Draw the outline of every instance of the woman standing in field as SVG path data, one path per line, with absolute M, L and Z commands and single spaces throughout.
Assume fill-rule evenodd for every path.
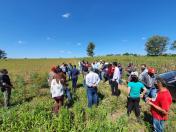
M 139 107 L 140 97 L 143 97 L 146 92 L 146 88 L 145 87 L 142 83 L 138 81 L 138 73 L 136 72 L 132 72 L 131 75 L 131 82 L 128 83 L 128 92 L 129 96 L 128 97 L 127 107 L 127 111 L 128 117 L 134 107 L 135 115 L 136 116 L 138 121 L 140 122 L 140 111 Z M 143 88 L 143 92 L 141 95 L 140 93 Z
M 55 106 L 54 104 L 53 112 L 57 114 L 58 113 L 60 109 L 63 104 L 64 100 L 64 89 L 66 78 L 65 74 L 61 72 L 59 73 L 54 75 L 54 77 L 51 82 L 51 87 L 50 92 L 51 90 L 52 97 L 55 101 Z

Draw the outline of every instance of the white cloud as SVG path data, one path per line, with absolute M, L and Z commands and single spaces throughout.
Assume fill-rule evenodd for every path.
M 140 39 L 145 40 L 146 40 L 146 37 L 143 37 Z
M 24 44 L 25 42 L 21 40 L 18 40 L 17 43 L 20 44 Z
M 64 18 L 68 18 L 72 15 L 70 13 L 66 13 L 61 16 Z
M 129 41 L 125 39 L 123 40 L 122 41 L 122 42 L 126 42 Z
M 65 50 L 60 50 L 59 53 L 64 54 L 72 54 L 72 51 L 67 50 L 69 51 Z
M 46 40 L 49 40 L 47 41 L 51 40 L 51 37 L 47 37 Z
M 79 42 L 78 44 L 77 42 L 77 46 L 80 46 L 83 45 Z
M 67 51 L 67 54 L 72 54 L 72 51 Z

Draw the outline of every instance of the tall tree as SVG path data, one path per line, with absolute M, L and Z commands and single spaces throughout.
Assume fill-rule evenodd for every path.
M 176 50 L 176 39 L 171 45 L 171 50 Z
M 152 55 L 156 56 L 161 55 L 167 50 L 167 46 L 169 42 L 169 41 L 168 37 L 156 35 L 148 39 L 145 45 L 146 46 L 145 49 L 146 50 L 148 55 Z
M 8 57 L 6 57 L 7 55 L 5 51 L 0 49 L 0 59 L 4 59 Z
M 92 42 L 90 42 L 87 47 L 87 55 L 93 57 L 94 55 L 95 44 Z

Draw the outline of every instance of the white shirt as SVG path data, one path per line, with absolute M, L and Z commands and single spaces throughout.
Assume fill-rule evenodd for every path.
M 121 75 L 120 76 L 120 71 L 118 67 L 115 67 L 114 74 L 113 75 L 113 79 L 111 80 L 116 80 L 119 84 L 119 80 Z
M 139 76 L 139 80 L 142 81 L 143 79 L 144 73 L 145 75 L 148 71 L 147 67 Z
M 98 74 L 91 71 L 90 71 L 88 75 L 87 73 L 86 80 L 86 84 L 88 87 L 92 87 L 94 85 L 98 85 L 100 81 L 99 75 Z
M 61 96 L 64 94 L 64 88 L 62 84 L 61 85 L 60 80 L 58 84 L 56 80 L 57 79 L 53 79 L 51 82 L 51 87 L 50 91 L 52 95 L 52 98 L 56 97 Z

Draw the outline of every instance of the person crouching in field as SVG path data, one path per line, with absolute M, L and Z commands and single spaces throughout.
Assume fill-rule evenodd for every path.
M 128 117 L 134 107 L 135 115 L 136 116 L 138 121 L 140 122 L 140 109 L 139 107 L 140 97 L 142 98 L 146 92 L 147 91 L 145 87 L 142 83 L 138 81 L 138 73 L 136 72 L 132 72 L 131 75 L 131 82 L 128 83 L 128 92 L 129 96 L 128 97 L 127 107 L 127 111 Z M 143 92 L 141 95 L 140 93 L 143 88 Z
M 51 82 L 51 86 L 50 90 L 52 95 L 52 97 L 55 101 L 55 106 L 54 104 L 53 112 L 57 114 L 58 113 L 60 109 L 63 104 L 64 100 L 64 87 L 66 80 L 65 74 L 61 72 L 56 74 L 55 73 L 54 77 Z
M 9 72 L 5 69 L 1 69 L 3 70 L 0 70 L 0 83 L 1 91 L 3 92 L 4 96 L 4 107 L 7 108 L 10 106 L 10 102 L 11 90 L 13 86 L 11 83 L 8 73 Z
M 166 87 L 166 83 L 162 78 L 158 77 L 157 76 L 156 81 L 158 90 L 159 90 L 156 96 L 156 99 L 153 100 L 152 98 L 147 98 L 147 105 L 148 103 L 151 107 L 151 111 L 153 118 L 153 123 L 154 131 L 159 132 L 163 132 L 164 130 L 164 123 L 167 119 L 168 121 L 168 113 L 170 109 L 170 107 L 172 103 L 172 98 L 170 93 Z
M 86 79 L 87 91 L 88 103 L 88 107 L 91 108 L 93 104 L 94 105 L 97 105 L 98 103 L 98 97 L 97 88 L 100 81 L 99 75 L 98 74 L 94 72 L 93 68 L 90 68 L 90 72 L 86 75 Z

